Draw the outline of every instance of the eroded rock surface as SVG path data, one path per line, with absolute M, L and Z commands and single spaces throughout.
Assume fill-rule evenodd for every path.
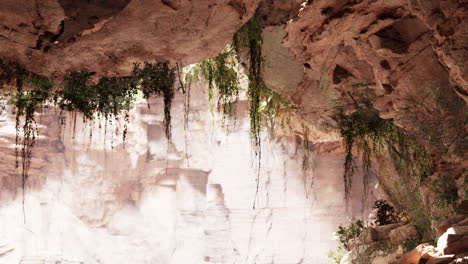
M 84 68 L 103 74 L 129 75 L 133 63 L 145 61 L 164 60 L 186 64 L 197 62 L 209 57 L 216 56 L 231 40 L 234 32 L 253 15 L 260 0 L 202 0 L 190 1 L 170 0 L 154 1 L 150 0 L 140 1 L 121 0 L 117 1 L 82 1 L 54 0 L 26 1 L 19 6 L 18 1 L 2 0 L 0 4 L 0 58 L 9 61 L 17 61 L 33 72 L 47 76 L 61 76 L 67 69 L 78 70 Z
M 288 34 L 283 43 L 304 65 L 307 76 L 297 90 L 294 102 L 301 106 L 301 111 L 313 119 L 323 114 L 323 109 L 331 106 L 325 102 L 319 104 L 307 99 L 313 96 L 329 101 L 333 99 L 333 94 L 326 96 L 328 90 L 335 88 L 342 95 L 350 91 L 341 87 L 355 85 L 367 85 L 376 91 L 378 98 L 376 106 L 384 118 L 398 118 L 400 110 L 409 106 L 407 95 L 413 93 L 426 94 L 436 87 L 441 87 L 449 93 L 455 91 L 466 100 L 468 70 L 465 62 L 468 54 L 465 48 L 468 37 L 466 23 L 468 13 L 466 3 L 454 0 L 438 1 L 406 1 L 402 0 L 386 1 L 319 1 L 306 2 L 297 18 L 287 25 L 286 30 Z

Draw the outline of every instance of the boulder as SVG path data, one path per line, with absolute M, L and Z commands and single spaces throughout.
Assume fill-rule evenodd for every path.
M 458 215 L 451 216 L 446 219 L 446 220 L 441 222 L 437 224 L 435 224 L 435 228 L 438 236 L 440 236 L 447 231 L 448 228 L 459 223 L 460 222 L 466 222 L 463 220 L 468 220 L 465 215 L 460 214 L 456 214 Z
M 453 226 L 446 231 L 442 236 L 440 236 L 437 242 L 437 249 L 447 254 L 452 254 L 463 253 L 468 251 L 468 226 Z
M 457 207 L 455 211 L 459 214 L 468 215 L 468 200 L 463 200 Z
M 416 226 L 411 224 L 408 224 L 394 229 L 390 231 L 389 236 L 390 240 L 393 245 L 400 245 L 404 243 L 406 241 L 413 238 L 419 238 L 420 236 Z
M 364 231 L 360 237 L 360 241 L 365 245 L 369 245 L 376 242 L 385 240 L 389 239 L 391 231 L 400 227 L 403 226 L 403 223 L 395 223 L 397 224 L 392 224 L 379 226 L 375 227 L 369 227 Z
M 419 263 L 420 260 L 423 255 L 429 253 L 429 252 L 436 253 L 437 249 L 435 247 L 428 245 L 430 244 L 425 243 L 418 246 L 398 259 L 395 264 L 414 264 Z
M 445 253 L 450 254 L 456 254 L 468 252 L 468 235 L 457 235 L 449 234 L 447 238 L 447 246 L 444 250 Z

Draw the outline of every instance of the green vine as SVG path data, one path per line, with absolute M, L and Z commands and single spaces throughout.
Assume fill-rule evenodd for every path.
M 378 111 L 374 109 L 371 102 L 365 99 L 360 100 L 353 98 L 355 101 L 355 112 L 346 114 L 344 106 L 340 105 L 334 108 L 333 113 L 331 117 L 334 123 L 334 128 L 338 130 L 343 139 L 345 147 L 346 155 L 344 163 L 344 173 L 345 201 L 349 200 L 352 179 L 357 169 L 354 157 L 354 151 L 357 150 L 361 159 L 362 164 L 364 193 L 367 194 L 368 188 L 368 181 L 372 164 L 372 157 L 389 157 L 398 177 L 399 184 L 403 185 L 404 189 L 397 188 L 401 193 L 400 201 L 393 201 L 399 206 L 399 210 L 405 210 L 409 212 L 427 237 L 430 229 L 430 218 L 427 212 L 423 211 L 424 203 L 418 189 L 421 181 L 428 176 L 432 174 L 433 166 L 433 161 L 430 155 L 425 148 L 418 144 L 414 138 L 402 129 L 394 125 L 392 121 L 380 118 Z
M 15 79 L 16 92 L 10 99 L 9 104 L 13 104 L 16 108 L 16 118 L 15 155 L 16 159 L 15 164 L 16 169 L 21 168 L 21 179 L 23 194 L 23 210 L 24 208 L 24 193 L 27 181 L 29 177 L 29 170 L 31 165 L 32 151 L 38 135 L 38 128 L 34 116 L 35 112 L 41 109 L 43 104 L 48 98 L 53 87 L 53 83 L 49 81 L 49 79 L 30 72 L 25 69 L 16 63 L 10 64 L 4 62 L 0 60 L 0 81 L 3 89 L 5 84 L 11 84 Z M 22 136 L 20 135 L 22 131 Z
M 134 101 L 139 89 L 141 89 L 146 99 L 152 96 L 163 96 L 165 105 L 164 110 L 164 123 L 166 127 L 166 134 L 170 139 L 170 109 L 174 94 L 174 86 L 175 76 L 174 69 L 169 67 L 167 62 L 145 63 L 143 67 L 135 64 L 131 77 L 102 77 L 94 84 L 93 79 L 95 74 L 86 70 L 75 72 L 69 72 L 65 75 L 63 87 L 53 92 L 54 85 L 48 78 L 32 73 L 15 63 L 6 63 L 0 59 L 0 84 L 3 90 L 6 85 L 16 85 L 16 92 L 3 92 L 6 96 L 11 98 L 8 102 L 16 107 L 16 168 L 20 167 L 20 157 L 23 183 L 23 188 L 28 177 L 28 173 L 31 163 L 32 151 L 38 135 L 38 129 L 34 117 L 36 112 L 42 109 L 45 102 L 53 98 L 60 109 L 75 112 L 81 112 L 86 120 L 91 120 L 96 116 L 108 119 L 124 113 L 125 120 L 128 124 L 128 112 L 131 105 Z M 127 124 L 125 124 L 123 136 L 125 142 Z
M 262 43 L 263 45 L 262 34 L 263 24 L 260 13 L 256 12 L 254 16 L 235 33 L 233 40 L 233 45 L 235 50 L 238 55 L 248 52 L 249 56 L 248 74 L 249 82 L 248 91 L 250 123 L 251 135 L 256 156 L 258 156 L 261 160 L 261 145 L 260 136 L 262 119 L 261 116 L 261 105 L 262 95 L 268 90 L 264 83 L 261 72 L 263 60 L 262 55 Z
M 146 61 L 141 69 L 139 64 L 135 64 L 132 75 L 132 79 L 137 81 L 137 85 L 142 86 L 144 97 L 147 99 L 154 96 L 162 96 L 164 101 L 164 122 L 166 135 L 168 139 L 171 139 L 171 107 L 175 92 L 174 90 L 175 74 L 175 68 L 170 68 L 168 62 L 158 62 L 153 64 Z

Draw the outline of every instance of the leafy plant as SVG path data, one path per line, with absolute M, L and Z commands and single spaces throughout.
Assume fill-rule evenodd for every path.
M 248 92 L 249 104 L 250 125 L 252 140 L 256 155 L 261 159 L 260 133 L 261 131 L 261 101 L 264 91 L 267 90 L 262 78 L 262 65 L 263 61 L 262 54 L 262 46 L 263 42 L 262 37 L 262 33 L 263 25 L 260 13 L 256 12 L 254 16 L 235 33 L 233 40 L 233 46 L 238 55 L 248 52 L 249 56 L 248 74 L 249 82 Z
M 240 88 L 238 73 L 235 68 L 237 63 L 235 60 L 235 51 L 229 46 L 217 56 L 203 61 L 199 64 L 200 70 L 206 80 L 208 85 L 209 98 L 212 102 L 214 93 L 213 89 L 216 86 L 219 95 L 217 105 L 222 107 L 223 115 L 231 117 L 235 111 L 235 107 L 239 96 Z
M 327 254 L 328 258 L 330 258 L 334 263 L 339 264 L 343 258 L 344 256 L 344 255 L 341 251 L 337 250 L 335 251 L 329 251 Z
M 34 118 L 35 112 L 41 109 L 43 104 L 48 99 L 54 84 L 47 78 L 30 72 L 16 63 L 10 64 L 4 62 L 0 60 L 0 83 L 3 89 L 4 84 L 11 84 L 15 79 L 16 90 L 13 94 L 9 94 L 10 97 L 9 104 L 13 104 L 16 108 L 16 122 L 15 153 L 16 158 L 15 167 L 21 169 L 21 178 L 23 194 L 23 205 L 24 203 L 24 191 L 26 186 L 26 182 L 29 176 L 29 170 L 31 165 L 32 149 L 35 145 L 38 134 L 38 129 Z M 2 105 L 0 110 L 4 110 L 6 106 Z M 20 135 L 22 131 L 22 136 Z
M 373 209 L 375 210 L 376 218 L 375 223 L 378 225 L 384 225 L 397 223 L 401 221 L 399 214 L 395 211 L 395 209 L 384 200 L 376 200 L 374 204 Z
M 373 152 L 380 151 L 385 145 L 388 138 L 393 136 L 396 130 L 391 121 L 380 118 L 377 110 L 370 107 L 361 107 L 356 111 L 350 114 L 346 114 L 343 106 L 337 106 L 334 111 L 331 117 L 334 122 L 334 128 L 338 130 L 344 142 L 345 146 L 346 155 L 344 163 L 344 176 L 345 196 L 346 202 L 349 198 L 352 183 L 352 179 L 356 171 L 356 165 L 354 158 L 353 149 L 356 145 L 361 153 L 362 168 L 364 173 L 363 180 L 364 191 L 367 195 L 368 181 L 371 165 L 371 156 Z
M 379 179 L 380 185 L 391 199 L 392 203 L 396 205 L 399 211 L 409 213 L 426 238 L 430 237 L 431 223 L 430 215 L 424 208 L 426 207 L 418 188 L 422 179 L 432 174 L 433 166 L 433 161 L 431 156 L 424 147 L 417 143 L 415 139 L 404 130 L 394 125 L 392 121 L 380 118 L 378 111 L 374 109 L 370 100 L 366 97 L 354 96 L 352 102 L 355 112 L 347 113 L 343 104 L 338 104 L 333 110 L 331 116 L 333 127 L 340 132 L 345 144 L 346 153 L 344 168 L 345 199 L 348 200 L 353 175 L 356 171 L 356 165 L 354 159 L 354 147 L 360 155 L 363 169 L 363 177 L 364 193 L 367 194 L 369 174 L 373 158 L 382 161 L 389 162 L 379 168 Z
M 351 242 L 357 239 L 361 233 L 365 230 L 364 223 L 361 219 L 357 221 L 352 223 L 348 226 L 339 226 L 337 233 L 336 231 L 336 236 L 341 248 L 342 248 L 348 251 L 351 249 L 350 246 L 350 242 Z
M 139 90 L 141 88 L 145 98 L 156 96 L 162 96 L 164 99 L 164 121 L 166 128 L 166 134 L 170 139 L 170 125 L 171 117 L 170 112 L 172 101 L 174 97 L 174 86 L 175 76 L 174 69 L 169 68 L 167 62 L 150 63 L 146 62 L 142 68 L 137 64 L 134 65 L 132 75 L 127 77 L 101 77 L 97 83 L 93 83 L 93 79 L 94 73 L 84 70 L 76 72 L 69 72 L 65 77 L 64 87 L 56 93 L 55 97 L 58 104 L 61 109 L 69 111 L 77 111 L 82 113 L 85 119 L 92 120 L 95 115 L 104 117 L 105 119 L 114 118 L 123 113 L 128 122 L 128 112 Z M 125 140 L 126 129 L 124 129 L 124 138 Z
M 142 87 L 144 96 L 146 99 L 154 96 L 162 96 L 164 101 L 164 120 L 166 136 L 170 139 L 171 137 L 171 107 L 175 92 L 174 90 L 175 74 L 175 68 L 170 68 L 168 62 L 161 62 L 151 63 L 145 62 L 141 69 L 139 64 L 135 64 L 132 74 L 132 79 L 136 81 L 137 85 Z

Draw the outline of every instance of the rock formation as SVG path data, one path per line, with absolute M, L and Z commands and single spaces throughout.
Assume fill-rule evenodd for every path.
M 26 1 L 0 0 L 0 86 L 0 117 L 0 202 L 0 263 L 32 263 L 50 261 L 97 263 L 187 263 L 187 258 L 196 263 L 319 263 L 336 243 L 328 239 L 338 226 L 349 222 L 345 215 L 363 220 L 372 202 L 382 195 L 404 215 L 398 223 L 369 226 L 356 240 L 352 238 L 343 263 L 449 263 L 466 260 L 466 200 L 468 196 L 468 177 L 466 170 L 468 79 L 468 2 L 464 0 L 152 0 L 48 0 Z M 15 70 L 50 78 L 60 89 L 67 73 L 87 69 L 96 76 L 129 77 L 136 62 L 166 62 L 177 71 L 178 90 L 172 106 L 173 141 L 167 141 L 164 134 L 165 118 L 160 109 L 167 100 L 153 99 L 137 103 L 125 118 L 83 122 L 81 114 L 64 112 L 49 102 L 32 116 L 40 132 L 32 156 L 26 186 L 15 165 L 18 159 L 18 135 L 29 127 L 18 125 L 23 117 L 14 113 L 21 110 L 5 104 L 15 83 L 4 63 L 21 66 Z M 253 16 L 257 34 L 235 59 L 241 66 L 233 72 L 246 75 L 239 82 L 248 95 L 241 91 L 234 119 L 226 119 L 208 98 L 218 94 L 199 85 L 191 91 L 184 84 L 182 67 L 217 56 Z M 252 98 L 249 83 L 255 82 L 280 95 L 290 103 L 291 117 L 273 136 L 262 138 L 262 146 L 252 144 L 247 115 L 251 116 Z M 371 127 L 350 119 L 347 127 L 337 127 L 336 110 L 343 118 L 355 116 L 370 119 Z M 257 98 L 257 110 L 270 103 L 269 98 Z M 114 132 L 125 133 L 129 134 L 125 147 Z M 438 245 L 420 244 L 439 237 Z M 22 93 L 22 79 L 16 76 L 16 84 Z M 267 153 L 258 161 L 259 149 Z M 263 55 L 252 62 L 254 52 Z M 261 63 L 260 72 L 251 73 Z
M 30 70 L 39 74 L 54 77 L 63 75 L 65 70 L 79 70 L 83 68 L 105 75 L 129 75 L 133 63 L 138 62 L 160 60 L 168 60 L 186 65 L 217 55 L 230 41 L 235 31 L 253 15 L 259 1 L 233 0 L 211 0 L 183 1 L 179 0 L 147 1 L 131 1 L 127 0 L 111 1 L 95 1 L 81 2 L 66 0 L 27 1 L 20 5 L 16 1 L 2 0 L 0 7 L 0 47 L 0 57 L 5 60 L 19 62 Z

